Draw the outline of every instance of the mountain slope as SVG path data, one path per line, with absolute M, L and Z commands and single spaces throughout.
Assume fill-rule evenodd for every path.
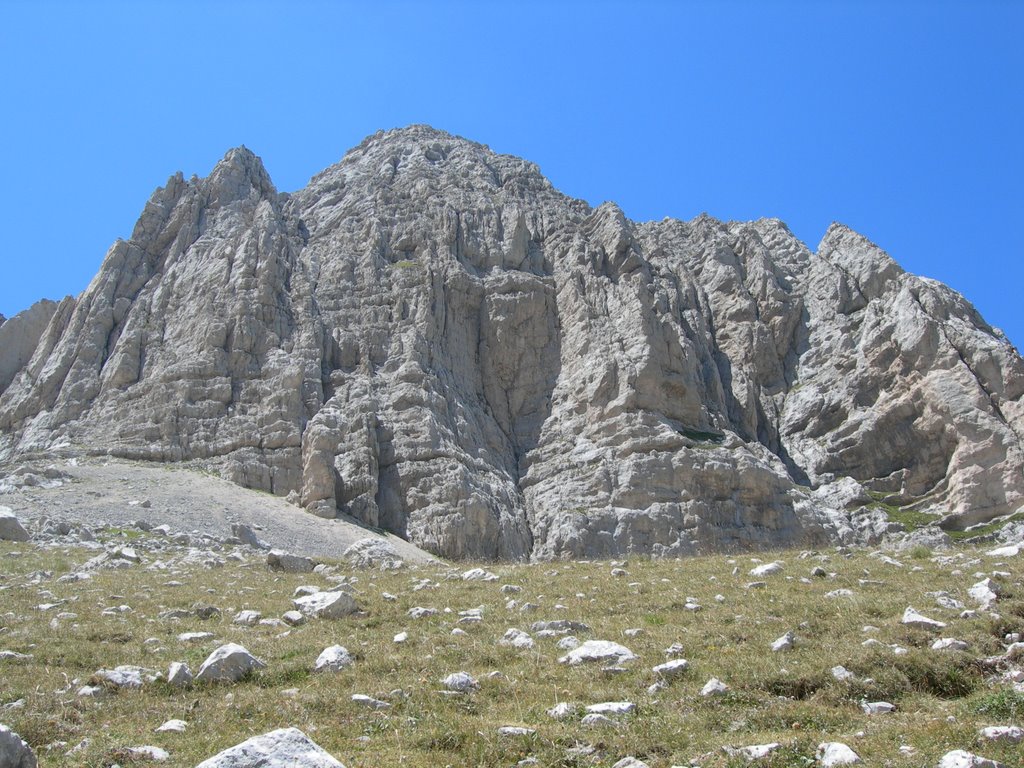
M 936 282 L 908 275 L 880 249 L 842 225 L 833 225 L 813 254 L 777 220 L 725 224 L 708 217 L 636 224 L 611 203 L 594 208 L 558 193 L 533 164 L 420 125 L 372 136 L 294 195 L 278 194 L 258 158 L 244 148 L 230 151 L 205 180 L 173 177 L 147 204 L 130 240 L 116 242 L 83 296 L 61 303 L 32 360 L 0 399 L 4 455 L 65 444 L 135 459 L 208 462 L 238 484 L 292 497 L 316 514 L 332 518 L 339 510 L 448 557 L 591 557 L 636 552 L 664 554 L 877 537 L 886 527 L 873 499 L 941 514 L 945 527 L 958 528 L 1012 512 L 1023 503 L 1024 365 L 1012 346 L 988 326 L 962 297 Z

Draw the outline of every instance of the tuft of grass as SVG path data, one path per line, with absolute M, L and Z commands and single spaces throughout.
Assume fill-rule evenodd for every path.
M 1009 722 L 1019 722 L 1024 719 L 1024 694 L 1011 689 L 1003 689 L 982 695 L 973 700 L 970 706 L 970 711 L 994 719 L 1003 720 Z

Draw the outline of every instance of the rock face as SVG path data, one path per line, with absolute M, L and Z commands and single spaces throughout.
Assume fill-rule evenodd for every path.
M 7 389 L 17 374 L 24 368 L 31 358 L 52 317 L 58 306 L 55 302 L 48 300 L 41 300 L 28 309 L 7 320 L 0 314 L 0 393 Z
M 533 164 L 426 127 L 418 126 L 373 135 L 293 195 L 277 193 L 258 158 L 244 148 L 230 151 L 206 179 L 171 178 L 148 202 L 130 239 L 116 242 L 87 291 L 57 308 L 30 361 L 0 399 L 0 458 L 68 443 L 139 460 L 201 460 L 241 485 L 298 498 L 309 511 L 329 518 L 344 513 L 444 556 L 499 558 L 605 557 L 633 552 L 670 555 L 720 549 L 878 539 L 888 528 L 879 500 L 936 514 L 947 528 L 962 528 L 1014 511 L 1024 503 L 1024 364 L 1012 346 L 959 295 L 934 281 L 909 275 L 867 239 L 835 223 L 813 253 L 778 220 L 724 223 L 703 215 L 691 221 L 632 222 L 612 203 L 595 208 L 557 192 Z
M 310 739 L 301 731 L 295 728 L 284 728 L 251 738 L 200 763 L 196 768 L 344 768 L 343 764 L 334 758 Z

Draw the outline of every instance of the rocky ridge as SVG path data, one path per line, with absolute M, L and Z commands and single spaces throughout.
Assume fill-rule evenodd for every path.
M 632 552 L 674 556 L 708 550 L 876 540 L 897 528 L 886 512 L 896 508 L 933 515 L 949 531 L 1013 514 L 1024 502 L 1024 365 L 1012 345 L 959 295 L 935 281 L 907 274 L 882 249 L 836 223 L 813 253 L 779 221 L 720 222 L 704 214 L 691 221 L 632 222 L 611 202 L 595 208 L 557 192 L 533 164 L 424 126 L 374 134 L 295 194 L 277 193 L 259 159 L 245 148 L 230 151 L 205 180 L 175 176 L 149 200 L 130 239 L 116 242 L 87 291 L 58 305 L 31 358 L 0 397 L 0 458 L 82 451 L 160 462 L 199 461 L 241 485 L 289 497 L 320 517 L 347 515 L 447 557 L 507 558 L 606 557 Z

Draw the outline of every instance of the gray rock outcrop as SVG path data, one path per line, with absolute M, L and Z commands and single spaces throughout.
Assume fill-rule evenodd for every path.
M 284 728 L 253 737 L 202 762 L 195 768 L 344 768 L 343 764 L 331 756 L 297 728 Z
M 37 760 L 29 745 L 17 734 L 4 725 L 0 723 L 0 766 L 7 768 L 36 768 Z
M 842 225 L 832 225 L 814 253 L 778 221 L 720 222 L 704 214 L 690 221 L 632 222 L 611 202 L 595 208 L 557 192 L 533 164 L 424 126 L 374 134 L 294 195 L 277 193 L 257 156 L 243 148 L 230 151 L 205 180 L 175 176 L 149 200 L 130 239 L 114 243 L 92 284 L 78 299 L 61 302 L 27 366 L 0 398 L 0 459 L 65 443 L 133 459 L 204 462 L 238 484 L 296 498 L 314 515 L 348 515 L 447 557 L 508 558 L 606 557 L 633 552 L 672 555 L 720 549 L 874 541 L 896 529 L 885 511 L 898 506 L 932 514 L 946 529 L 960 529 L 1013 512 L 1024 503 L 1024 364 L 1010 343 L 957 294 L 937 282 L 907 274 L 884 251 Z
M 58 306 L 55 302 L 44 299 L 9 319 L 5 319 L 0 314 L 0 393 L 7 389 L 15 377 L 28 363 L 46 330 L 51 319 Z

